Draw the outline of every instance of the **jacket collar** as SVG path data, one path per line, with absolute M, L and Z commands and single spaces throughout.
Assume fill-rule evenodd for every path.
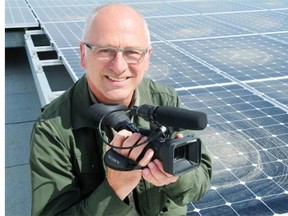
M 72 117 L 71 115 L 73 129 L 78 129 L 84 127 L 98 128 L 97 127 L 97 122 L 93 121 L 90 116 L 89 113 L 89 108 L 93 103 L 89 94 L 89 89 L 88 84 L 86 79 L 86 75 L 83 76 L 83 77 L 78 80 L 74 87 L 73 94 L 72 92 L 71 105 L 72 103 L 71 111 Z
M 91 117 L 89 113 L 89 107 L 96 103 L 100 103 L 94 98 L 93 100 L 88 84 L 86 77 L 86 75 L 83 76 L 83 77 L 78 80 L 74 87 L 71 100 L 72 108 L 71 109 L 72 117 L 71 115 L 73 129 L 79 129 L 83 127 L 99 128 L 98 127 L 98 122 L 94 121 Z M 132 106 L 138 106 L 140 103 L 140 96 L 139 91 L 137 88 L 134 95 L 133 103 Z

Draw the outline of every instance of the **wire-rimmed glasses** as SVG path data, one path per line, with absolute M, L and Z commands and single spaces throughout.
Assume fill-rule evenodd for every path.
M 138 64 L 142 62 L 146 53 L 148 52 L 148 49 L 134 48 L 118 48 L 95 45 L 94 45 L 84 42 L 81 43 L 83 44 L 92 51 L 94 56 L 98 61 L 105 62 L 109 62 L 113 61 L 116 56 L 118 52 L 122 52 L 123 57 L 128 64 Z

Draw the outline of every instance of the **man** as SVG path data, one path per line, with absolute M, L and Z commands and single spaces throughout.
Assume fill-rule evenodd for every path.
M 88 17 L 80 45 L 81 65 L 87 73 L 69 89 L 46 107 L 34 126 L 31 138 L 31 153 L 30 158 L 32 189 L 32 215 L 160 215 L 185 215 L 187 211 L 187 204 L 193 200 L 197 200 L 201 198 L 209 185 L 211 174 L 211 162 L 204 147 L 202 147 L 202 158 L 200 167 L 182 176 L 174 176 L 164 171 L 161 161 L 152 159 L 154 153 L 152 149 L 147 150 L 143 158 L 137 164 L 146 168 L 142 170 L 124 171 L 117 171 L 106 166 L 102 159 L 107 149 L 97 130 L 97 126 L 89 115 L 88 108 L 95 103 L 123 104 L 129 107 L 142 104 L 180 106 L 180 102 L 176 92 L 172 89 L 143 78 L 144 74 L 148 69 L 151 50 L 148 27 L 143 17 L 131 7 L 123 4 L 108 4 L 97 9 Z M 123 130 L 117 133 L 106 127 L 101 132 L 114 146 L 123 147 L 131 146 L 138 142 L 144 142 L 147 138 L 139 134 Z M 130 150 L 122 149 L 116 151 L 135 161 L 141 153 L 145 145 Z M 134 121 L 140 126 L 149 127 L 149 123 L 135 117 Z M 175 138 L 183 136 L 179 133 Z

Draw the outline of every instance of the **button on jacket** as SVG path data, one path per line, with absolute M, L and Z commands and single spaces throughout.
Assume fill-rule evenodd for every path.
M 32 215 L 118 215 L 134 215 L 136 208 L 139 215 L 185 215 L 187 211 L 187 204 L 202 197 L 210 183 L 211 173 L 211 160 L 202 144 L 202 159 L 199 167 L 179 177 L 177 182 L 161 187 L 156 187 L 142 179 L 127 201 L 120 200 L 106 180 L 105 171 L 106 167 L 102 160 L 106 147 L 98 133 L 98 124 L 89 116 L 88 109 L 93 103 L 90 96 L 87 81 L 85 75 L 69 89 L 48 105 L 35 123 L 32 131 L 30 160 L 32 189 Z M 174 89 L 158 84 L 145 78 L 137 90 L 136 100 L 140 104 L 165 105 L 180 107 L 180 101 Z M 149 127 L 149 123 L 136 117 L 134 121 L 142 127 Z M 105 139 L 112 138 L 106 130 L 101 132 Z

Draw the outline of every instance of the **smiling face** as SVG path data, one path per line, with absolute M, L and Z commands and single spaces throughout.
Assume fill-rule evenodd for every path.
M 93 54 L 92 50 L 88 49 L 84 44 L 80 43 L 81 61 L 81 65 L 86 71 L 86 75 L 90 88 L 97 99 L 103 103 L 113 103 L 129 105 L 132 99 L 134 91 L 138 87 L 142 80 L 145 72 L 148 71 L 151 48 L 149 44 L 148 37 L 142 17 L 131 8 L 127 6 L 119 4 L 106 6 L 100 9 L 91 26 L 90 30 L 86 36 L 85 41 L 90 44 L 119 48 L 148 48 L 148 52 L 141 63 L 137 64 L 128 64 L 123 57 L 122 52 L 118 52 L 115 58 L 110 62 L 102 62 L 97 60 Z

